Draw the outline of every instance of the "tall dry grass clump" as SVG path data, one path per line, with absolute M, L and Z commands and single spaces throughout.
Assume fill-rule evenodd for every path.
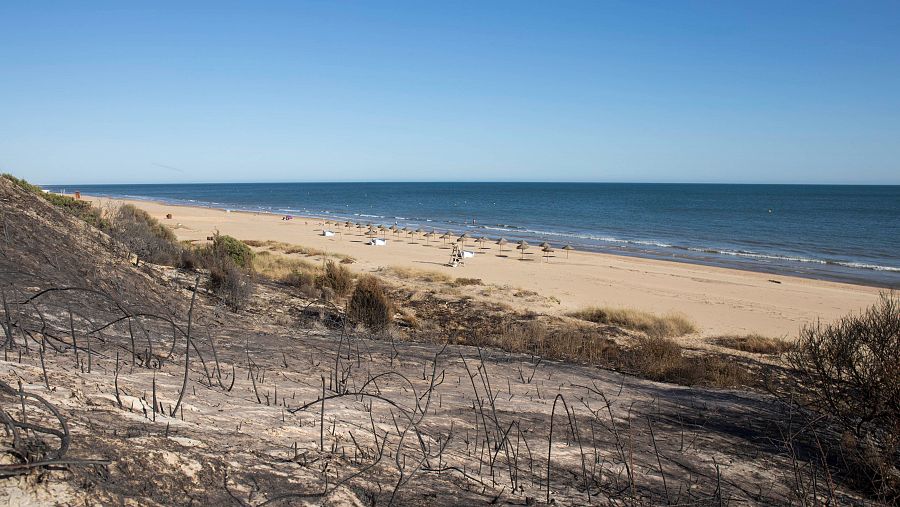
M 346 267 L 331 260 L 326 261 L 324 271 L 318 281 L 321 286 L 329 289 L 339 296 L 344 296 L 349 293 L 353 285 L 353 275 Z
M 391 324 L 394 311 L 392 303 L 385 293 L 380 281 L 375 276 L 364 276 L 358 280 L 347 306 L 347 315 L 351 322 L 361 324 L 372 331 L 379 332 L 386 330 Z
M 678 314 L 671 314 L 660 317 L 646 312 L 630 309 L 602 307 L 592 307 L 568 313 L 568 316 L 600 324 L 614 325 L 622 328 L 640 331 L 651 337 L 674 337 L 692 333 L 697 331 L 696 327 L 688 318 Z
M 636 345 L 625 354 L 622 363 L 624 368 L 641 377 L 663 382 L 675 383 L 685 385 L 697 385 L 702 384 L 720 387 L 731 387 L 745 384 L 748 379 L 748 372 L 739 365 L 716 356 L 706 355 L 686 355 L 682 347 L 673 340 L 659 336 L 648 336 L 639 339 Z
M 900 387 L 900 297 L 892 292 L 882 294 L 877 302 L 863 313 L 848 315 L 831 324 L 816 323 L 802 327 L 796 348 L 786 357 L 799 378 L 799 388 L 808 407 L 834 421 L 843 432 L 840 455 L 846 469 L 856 481 L 890 504 L 900 501 Z
M 616 364 L 621 354 L 621 348 L 611 339 L 583 326 L 568 325 L 561 323 L 555 326 L 549 326 L 540 321 L 511 322 L 498 335 L 475 336 L 473 345 L 495 347 L 512 352 L 533 354 L 544 358 L 594 364 Z
M 728 335 L 715 338 L 710 341 L 716 344 L 725 347 L 741 351 L 757 354 L 763 354 L 770 355 L 781 354 L 790 350 L 793 345 L 784 339 L 768 337 L 756 334 L 751 334 L 747 335 Z

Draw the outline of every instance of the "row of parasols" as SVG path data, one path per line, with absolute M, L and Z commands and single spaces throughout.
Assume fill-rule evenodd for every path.
M 495 240 L 484 236 L 473 238 L 467 232 L 457 236 L 450 231 L 440 234 L 436 230 L 426 231 L 420 228 L 414 229 L 406 227 L 375 225 L 369 223 L 330 221 L 326 220 L 323 225 L 335 227 L 340 233 L 340 228 L 349 229 L 365 230 L 364 235 L 372 237 L 389 233 L 398 237 L 404 235 L 414 239 L 420 236 L 425 238 L 426 242 L 441 240 L 445 245 L 448 241 L 455 241 L 465 248 L 467 242 L 471 240 L 483 249 L 488 248 L 484 245 L 491 242 L 497 245 L 502 256 L 504 247 L 511 243 L 502 237 Z M 537 245 L 544 257 L 548 259 L 555 251 L 549 243 L 543 242 Z M 519 240 L 515 245 L 515 249 L 520 251 L 523 259 L 531 246 L 526 240 Z M 561 249 L 566 252 L 567 259 L 570 252 L 575 249 L 567 243 Z

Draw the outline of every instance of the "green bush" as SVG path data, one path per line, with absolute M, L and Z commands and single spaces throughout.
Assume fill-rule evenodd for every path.
M 210 252 L 214 258 L 229 257 L 239 267 L 246 269 L 252 269 L 252 262 L 254 255 L 250 247 L 241 241 L 233 237 L 226 235 L 222 235 L 217 232 L 214 237 L 212 243 L 206 247 L 208 252 Z

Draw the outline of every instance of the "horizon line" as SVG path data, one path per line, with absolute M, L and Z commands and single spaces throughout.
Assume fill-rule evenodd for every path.
M 95 183 L 84 182 L 74 183 L 36 183 L 40 186 L 51 186 L 55 187 L 81 185 L 89 186 L 158 185 L 240 185 L 263 184 L 429 184 L 579 184 L 668 185 L 705 185 L 786 186 L 900 186 L 900 183 L 845 183 L 823 182 L 816 183 L 810 182 L 726 182 L 704 181 L 604 181 L 586 180 L 558 181 L 526 180 L 449 180 L 445 181 L 431 180 L 345 180 L 329 181 L 325 180 L 285 181 L 271 180 L 267 181 L 199 181 L 177 182 L 129 182 Z

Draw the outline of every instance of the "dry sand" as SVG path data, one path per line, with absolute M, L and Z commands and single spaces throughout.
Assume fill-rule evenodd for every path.
M 313 247 L 354 257 L 357 262 L 351 266 L 358 271 L 374 271 L 384 267 L 395 266 L 442 272 L 455 277 L 480 278 L 486 283 L 535 291 L 560 302 L 548 312 L 560 313 L 588 306 L 627 307 L 660 314 L 675 312 L 685 314 L 695 321 L 704 337 L 722 334 L 751 333 L 793 338 L 802 324 L 821 320 L 826 322 L 870 305 L 878 296 L 879 288 L 682 263 L 587 252 L 572 252 L 567 260 L 564 252 L 558 250 L 549 263 L 541 261 L 540 250 L 534 245 L 523 262 L 512 244 L 506 246 L 503 257 L 498 256 L 497 246 L 490 243 L 490 249 L 480 249 L 471 241 L 467 248 L 480 253 L 458 268 L 446 267 L 451 252 L 439 240 L 427 245 L 423 238 L 389 237 L 388 246 L 367 246 L 362 231 L 355 229 L 333 237 L 322 237 L 322 220 L 298 218 L 285 222 L 280 215 L 234 212 L 198 207 L 178 206 L 145 201 L 127 201 L 143 209 L 174 229 L 180 240 L 204 240 L 216 231 L 245 240 L 272 240 Z M 103 207 L 126 201 L 87 197 Z M 509 300 L 512 305 L 525 303 Z

